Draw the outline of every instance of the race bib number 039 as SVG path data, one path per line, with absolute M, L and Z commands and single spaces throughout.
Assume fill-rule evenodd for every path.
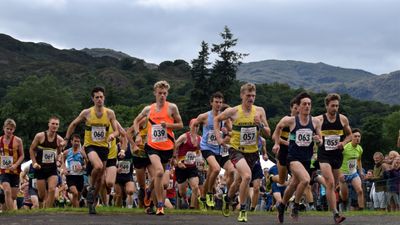
M 152 141 L 155 142 L 163 142 L 167 141 L 167 130 L 160 124 L 154 124 L 156 125 L 152 125 Z

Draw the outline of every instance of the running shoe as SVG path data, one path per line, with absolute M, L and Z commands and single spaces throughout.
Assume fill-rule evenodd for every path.
M 144 201 L 144 205 L 147 207 L 149 207 L 151 203 L 151 191 L 152 193 L 151 189 L 146 188 L 145 192 Z
M 215 206 L 214 195 L 212 194 L 206 194 L 206 205 L 209 207 L 213 207 Z
M 165 215 L 164 211 L 164 207 L 158 207 L 156 211 L 156 215 L 162 216 L 160 215 Z
M 227 195 L 225 193 L 222 198 L 223 203 L 222 204 L 222 214 L 226 217 L 228 217 L 230 214 L 229 206 L 230 204 L 230 200 L 229 200 Z
M 201 197 L 198 197 L 199 210 L 200 209 L 202 211 L 207 211 L 206 202 L 201 199 Z
M 335 216 L 333 217 L 335 224 L 339 224 L 345 220 L 346 218 L 343 216 L 341 216 L 337 213 L 333 215 Z
M 299 210 L 299 204 L 297 204 L 295 203 L 292 208 L 291 215 L 292 218 L 296 221 L 298 220 Z
M 277 217 L 279 222 L 282 223 L 284 222 L 284 218 L 285 206 L 281 203 L 280 203 L 276 205 L 276 208 L 278 212 L 278 216 Z
M 239 213 L 238 220 L 238 222 L 247 222 L 247 211 L 243 210 L 242 209 Z

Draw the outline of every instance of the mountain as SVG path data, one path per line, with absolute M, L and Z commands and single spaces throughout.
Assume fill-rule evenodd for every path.
M 400 96 L 400 91 L 399 72 L 395 72 L 385 75 L 378 76 L 372 73 L 363 70 L 342 68 L 329 65 L 322 63 L 311 63 L 288 60 L 266 60 L 257 62 L 244 63 L 239 66 L 237 78 L 242 81 L 258 83 L 283 83 L 287 84 L 293 88 L 303 88 L 318 92 L 331 92 L 346 93 L 356 98 L 367 100 L 374 100 L 392 104 L 400 104 L 400 98 L 394 96 Z M 393 90 L 389 95 L 387 90 Z

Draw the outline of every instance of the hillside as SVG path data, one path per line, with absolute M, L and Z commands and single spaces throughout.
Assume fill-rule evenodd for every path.
M 400 98 L 396 98 L 388 97 L 386 90 L 393 90 L 392 96 L 400 96 L 400 83 L 397 73 L 390 74 L 383 77 L 358 69 L 349 69 L 337 67 L 321 63 L 309 63 L 297 61 L 265 60 L 265 61 L 246 63 L 240 65 L 237 75 L 237 79 L 244 81 L 248 81 L 258 83 L 273 83 L 275 82 L 287 84 L 293 88 L 300 88 L 300 87 L 318 92 L 324 91 L 329 92 L 336 91 L 340 93 L 347 93 L 353 97 L 365 100 L 374 100 L 392 104 L 400 104 Z

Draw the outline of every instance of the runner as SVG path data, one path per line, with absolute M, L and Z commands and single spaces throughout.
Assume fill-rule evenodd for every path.
M 14 200 L 16 200 L 20 181 L 19 177 L 21 171 L 20 166 L 24 159 L 23 143 L 21 139 L 13 134 L 16 128 L 16 122 L 12 119 L 6 119 L 3 126 L 4 135 L 0 137 L 0 156 L 1 160 L 0 163 L 0 184 L 2 185 L 5 197 L 5 206 L 4 210 L 14 210 Z
M 141 135 L 135 135 L 139 133 L 139 121 L 147 117 L 148 119 L 148 125 L 147 142 L 145 146 L 145 150 L 149 157 L 151 162 L 151 166 L 154 171 L 154 189 L 157 202 L 157 206 L 156 215 L 164 215 L 164 201 L 165 199 L 163 191 L 167 187 L 167 183 L 163 183 L 163 178 L 165 174 L 166 177 L 168 173 L 164 173 L 166 164 L 169 162 L 173 155 L 174 143 L 175 142 L 173 130 L 179 129 L 183 128 L 182 120 L 177 106 L 173 103 L 168 102 L 167 99 L 168 93 L 170 86 L 167 81 L 160 81 L 155 84 L 153 93 L 156 99 L 156 103 L 146 106 L 138 116 L 134 119 L 134 134 L 138 143 L 141 143 Z M 169 179 L 164 178 L 165 182 Z
M 339 184 L 340 167 L 342 166 L 343 158 L 343 153 L 342 155 L 343 148 L 347 143 L 351 141 L 351 131 L 347 117 L 339 113 L 339 103 L 341 99 L 339 95 L 335 93 L 331 93 L 326 96 L 325 101 L 326 113 L 316 117 L 316 118 L 320 120 L 321 126 L 321 132 L 323 140 L 323 144 L 319 147 L 317 156 L 319 163 L 322 177 L 324 178 L 326 186 L 326 195 L 329 206 L 333 213 L 335 221 L 335 223 L 341 223 L 345 218 L 338 213 L 335 191 L 336 184 Z
M 36 185 L 38 193 L 39 203 L 40 204 L 45 201 L 44 207 L 51 208 L 49 207 L 54 207 L 55 192 L 58 180 L 57 165 L 56 163 L 58 156 L 61 152 L 63 139 L 57 133 L 59 126 L 60 121 L 57 117 L 53 116 L 49 118 L 48 130 L 43 132 L 37 133 L 34 138 L 30 147 L 30 157 L 32 161 L 33 168 L 35 169 L 35 176 L 37 180 L 37 184 Z
M 240 212 L 238 218 L 238 222 L 247 222 L 246 200 L 248 196 L 250 183 L 252 175 L 251 171 L 259 159 L 258 146 L 258 136 L 260 134 L 266 137 L 270 135 L 270 129 L 267 122 L 265 110 L 261 107 L 255 106 L 254 103 L 256 95 L 256 85 L 248 83 L 241 86 L 240 95 L 242 101 L 241 105 L 231 108 L 229 108 L 214 118 L 214 131 L 218 144 L 222 145 L 226 145 L 219 132 L 221 128 L 221 122 L 231 119 L 232 121 L 232 134 L 230 140 L 229 156 L 232 163 L 235 167 L 238 174 L 237 179 L 241 179 L 239 191 Z M 225 199 L 226 204 L 222 205 L 229 205 L 231 195 L 229 191 L 229 195 Z
M 258 160 L 255 165 L 252 169 L 252 176 L 250 184 L 250 194 L 251 204 L 250 211 L 255 211 L 256 205 L 257 207 L 260 192 L 261 182 L 264 176 L 263 171 L 260 160 Z M 262 157 L 264 161 L 268 161 L 268 157 L 266 147 L 266 141 L 263 137 L 259 136 L 258 147 L 259 153 Z
M 84 143 L 85 151 L 92 167 L 93 168 L 90 175 L 90 185 L 87 196 L 87 201 L 89 210 L 89 214 L 96 214 L 96 206 L 95 201 L 101 187 L 106 166 L 106 163 L 109 151 L 109 142 L 112 142 L 119 134 L 117 127 L 116 118 L 114 111 L 104 106 L 105 96 L 105 92 L 104 88 L 96 87 L 91 91 L 91 95 L 94 106 L 83 110 L 78 117 L 73 120 L 69 126 L 65 137 L 62 146 L 66 145 L 67 140 L 69 140 L 77 125 L 84 121 L 85 121 L 85 134 Z M 109 131 L 111 126 L 114 132 L 110 133 Z
M 63 152 L 61 162 L 62 160 L 63 170 L 66 177 L 66 182 L 68 187 L 68 191 L 72 194 L 72 198 L 71 202 L 73 207 L 79 207 L 79 202 L 81 193 L 83 189 L 84 183 L 84 179 L 83 175 L 85 174 L 86 167 L 87 157 L 83 149 L 82 149 L 80 136 L 77 134 L 71 135 L 71 147 Z
M 200 145 L 201 152 L 208 165 L 207 175 L 204 184 L 204 190 L 198 200 L 200 209 L 204 211 L 208 208 L 215 207 L 214 194 L 214 189 L 215 183 L 221 168 L 225 169 L 227 180 L 227 186 L 230 187 L 234 179 L 234 168 L 229 158 L 228 148 L 219 145 L 216 139 L 216 132 L 218 136 L 225 135 L 225 142 L 229 141 L 228 129 L 225 128 L 230 126 L 230 122 L 229 120 L 221 122 L 219 131 L 215 131 L 214 122 L 215 117 L 220 114 L 223 104 L 224 97 L 222 93 L 216 92 L 211 96 L 210 100 L 211 110 L 207 112 L 200 114 L 192 124 L 192 127 L 202 125 L 202 137 Z M 229 208 L 227 212 L 229 216 Z M 225 130 L 225 133 L 221 132 Z
M 298 107 L 299 114 L 295 116 L 285 117 L 281 119 L 277 125 L 273 135 L 273 139 L 276 143 L 273 147 L 273 152 L 279 152 L 280 148 L 280 136 L 284 127 L 290 127 L 288 154 L 287 159 L 287 164 L 292 174 L 292 179 L 286 189 L 281 203 L 276 206 L 278 210 L 278 221 L 283 224 L 284 220 L 284 213 L 286 205 L 295 191 L 295 199 L 292 211 L 292 217 L 297 221 L 299 209 L 299 204 L 304 192 L 310 181 L 310 177 L 309 172 L 311 160 L 313 153 L 314 142 L 321 144 L 320 129 L 320 121 L 310 115 L 311 109 L 311 96 L 304 92 L 296 96 L 296 103 Z
M 190 203 L 190 209 L 194 209 L 197 204 L 196 203 L 199 191 L 199 177 L 198 170 L 196 166 L 196 159 L 200 154 L 200 146 L 201 136 L 197 135 L 198 131 L 198 126 L 191 126 L 196 119 L 192 119 L 189 124 L 190 130 L 179 137 L 176 142 L 175 146 L 175 150 L 174 157 L 176 159 L 175 166 L 176 164 L 175 172 L 176 178 L 178 185 L 178 200 L 184 203 L 178 205 L 185 206 L 181 208 L 187 208 L 189 201 L 186 194 L 187 188 L 187 181 L 192 191 Z
M 363 151 L 362 147 L 360 145 L 361 135 L 361 131 L 357 128 L 352 131 L 352 141 L 344 146 L 343 157 L 343 161 L 342 165 L 340 169 L 341 173 L 340 180 L 340 187 L 342 202 L 343 200 L 344 209 L 346 209 L 349 195 L 348 192 L 348 185 L 351 184 L 357 194 L 359 210 L 364 210 L 364 196 L 362 186 L 362 179 L 364 178 L 364 174 L 361 162 L 361 158 Z M 358 168 L 358 173 L 356 172 Z

